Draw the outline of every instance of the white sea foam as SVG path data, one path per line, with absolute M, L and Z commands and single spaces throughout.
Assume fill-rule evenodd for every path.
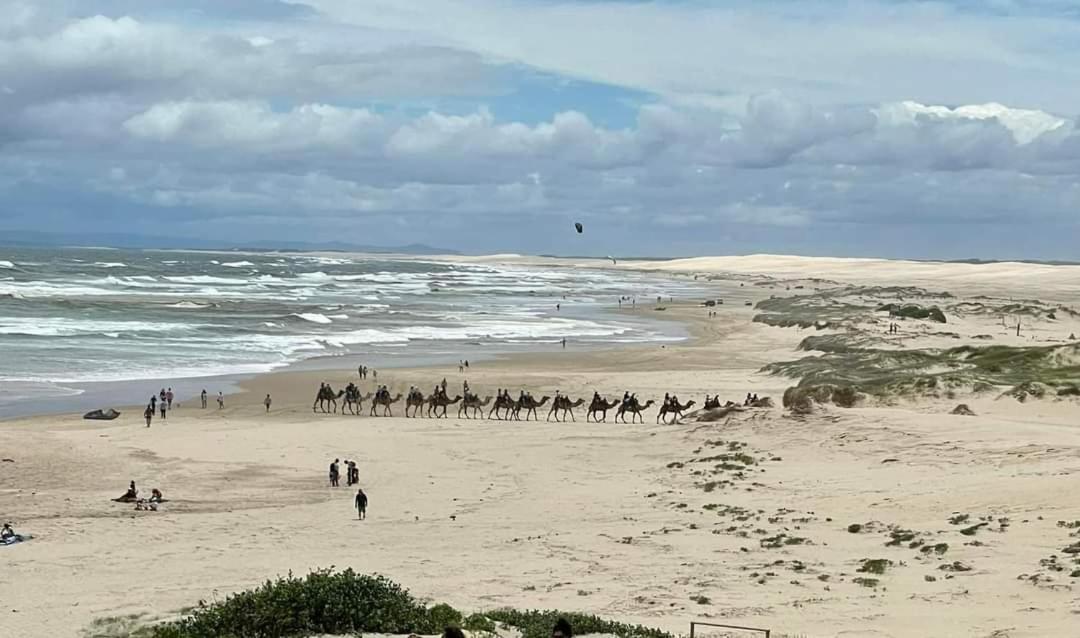
M 163 278 L 174 283 L 191 284 L 212 284 L 235 285 L 245 285 L 250 283 L 247 279 L 220 277 L 201 275 L 193 275 L 191 276 L 167 276 Z
M 14 269 L 15 265 L 13 262 L 5 260 L 0 260 L 0 268 L 9 269 Z
M 52 337 L 61 337 L 117 334 L 122 333 L 181 333 L 200 326 L 190 324 L 138 321 L 125 321 L 87 320 L 71 318 L 45 317 L 0 317 L 0 335 L 10 335 Z
M 219 264 L 225 267 L 235 268 L 250 267 L 255 265 L 252 262 L 248 261 L 237 261 L 235 262 L 227 262 Z
M 294 313 L 290 316 L 294 316 L 313 323 L 322 324 L 328 324 L 332 323 L 332 320 L 323 314 L 315 313 Z
M 101 268 L 126 268 L 129 266 L 127 264 L 120 262 L 96 262 L 90 266 Z
M 182 301 L 177 303 L 169 305 L 168 307 L 182 309 L 203 309 L 213 307 L 213 304 L 192 302 L 193 301 Z

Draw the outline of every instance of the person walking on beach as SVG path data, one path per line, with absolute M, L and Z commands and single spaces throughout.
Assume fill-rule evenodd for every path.
M 162 404 L 164 410 L 164 404 L 166 404 L 167 400 L 166 390 L 163 388 L 161 388 L 158 398 L 159 400 L 159 404 Z
M 167 418 L 167 403 L 166 399 L 162 398 L 159 401 L 160 416 L 163 420 Z
M 157 406 L 157 396 L 153 394 L 150 398 L 149 406 L 152 412 L 156 412 Z
M 362 489 L 358 489 L 355 499 L 355 506 L 358 512 L 358 520 L 362 520 L 366 519 L 366 511 L 368 503 L 368 498 Z
M 268 413 L 270 409 L 272 402 L 271 395 L 268 393 L 265 398 L 263 403 L 264 403 L 267 414 Z
M 171 411 L 174 398 L 174 394 L 170 386 L 166 393 L 166 398 L 169 410 Z
M 146 421 L 146 427 L 149 428 L 151 424 L 154 414 L 154 410 L 152 406 L 148 405 L 144 411 L 144 417 Z
M 224 408 L 224 399 L 223 394 L 220 390 L 219 393 L 217 397 L 218 408 L 219 410 Z
M 202 409 L 207 409 L 207 392 L 204 387 L 201 392 L 201 405 Z
M 561 342 L 563 350 L 564 348 L 565 350 L 567 341 L 566 338 L 563 338 Z
M 465 360 L 464 365 L 465 370 L 467 371 L 469 368 L 469 361 L 467 360 Z

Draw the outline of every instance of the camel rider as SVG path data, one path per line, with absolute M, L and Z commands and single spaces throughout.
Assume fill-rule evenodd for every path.
M 444 377 L 441 383 L 441 388 L 444 394 L 446 390 L 447 384 L 446 378 Z
M 522 389 L 519 396 L 518 403 L 520 404 L 524 404 L 526 399 L 526 392 Z
M 467 380 L 463 380 L 463 392 L 464 396 L 468 397 L 469 395 L 469 385 Z
M 624 396 L 622 400 L 622 404 L 624 407 L 628 405 L 630 400 L 630 394 L 628 391 L 624 391 Z
M 669 393 L 665 393 L 664 401 L 663 405 L 665 406 L 663 407 L 671 407 L 672 401 L 672 399 Z

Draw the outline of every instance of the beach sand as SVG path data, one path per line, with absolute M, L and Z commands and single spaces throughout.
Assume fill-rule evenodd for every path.
M 706 393 L 737 400 L 750 391 L 774 398 L 777 408 L 740 411 L 717 423 L 655 424 L 655 406 L 640 424 L 586 423 L 582 408 L 573 422 L 517 422 L 455 419 L 404 419 L 400 402 L 389 419 L 311 413 L 311 403 L 320 380 L 341 388 L 356 372 L 284 372 L 256 377 L 220 411 L 185 396 L 167 420 L 145 428 L 137 408 L 113 422 L 89 422 L 74 416 L 19 419 L 0 423 L 0 483 L 0 515 L 36 538 L 0 551 L 0 636 L 76 636 L 97 618 L 133 615 L 149 621 L 282 575 L 331 566 L 385 574 L 422 597 L 474 612 L 501 607 L 572 609 L 684 633 L 691 619 L 772 628 L 774 636 L 1070 636 L 1080 624 L 1080 579 L 1039 564 L 1078 539 L 1057 521 L 1080 520 L 1075 474 L 1080 470 L 1080 411 L 1075 401 L 1018 401 L 987 395 L 962 398 L 978 416 L 949 415 L 957 400 L 931 399 L 845 409 L 831 406 L 798 418 L 779 407 L 780 397 L 793 380 L 758 372 L 766 364 L 808 355 L 795 348 L 814 329 L 778 328 L 750 321 L 758 311 L 743 303 L 794 292 L 783 280 L 900 283 L 915 281 L 934 290 L 1060 300 L 1076 299 L 1076 279 L 1035 265 L 1011 265 L 1010 276 L 985 278 L 975 266 L 889 262 L 889 268 L 825 268 L 821 260 L 784 258 L 776 263 L 719 259 L 630 264 L 626 267 L 667 269 L 681 276 L 747 276 L 745 294 L 727 299 L 714 319 L 691 299 L 667 305 L 666 316 L 688 322 L 693 341 L 579 354 L 573 348 L 497 359 L 472 366 L 467 381 L 483 397 L 505 387 L 588 398 L 596 390 L 613 399 L 629 388 L 642 398 L 660 400 L 669 391 L 700 403 Z M 989 317 L 950 321 L 951 346 L 992 330 L 997 344 L 1061 343 L 1077 323 L 1033 321 L 1019 338 Z M 427 392 L 445 376 L 451 396 L 460 393 L 462 377 L 455 367 L 381 370 L 378 378 L 397 394 L 414 384 Z M 334 458 L 355 459 L 371 502 L 368 521 L 356 521 L 352 489 L 327 487 L 326 468 Z M 158 486 L 171 501 L 159 512 L 138 512 L 108 499 L 121 495 L 131 479 L 146 493 Z M 933 345 L 945 338 L 921 322 L 904 322 L 908 346 Z M 893 562 L 881 576 L 857 572 L 866 558 Z M 716 469 L 734 455 L 753 457 L 745 469 Z M 272 413 L 264 414 L 261 399 L 268 391 L 275 398 Z M 948 544 L 944 554 L 911 546 Z M 890 547 L 890 529 L 905 541 Z

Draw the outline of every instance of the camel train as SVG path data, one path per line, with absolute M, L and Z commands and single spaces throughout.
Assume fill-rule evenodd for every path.
M 496 419 L 502 421 L 540 421 L 539 410 L 550 403 L 546 420 L 561 423 L 566 421 L 577 422 L 574 411 L 585 404 L 585 399 L 574 400 L 557 392 L 554 397 L 544 396 L 537 399 L 523 390 L 516 400 L 508 390 L 500 389 L 498 395 L 483 397 L 469 392 L 449 398 L 444 387 L 436 386 L 432 394 L 425 396 L 417 387 L 410 388 L 407 395 L 390 396 L 390 390 L 382 385 L 376 392 L 361 395 L 359 386 L 351 383 L 338 393 L 328 384 L 322 383 L 310 411 L 337 414 L 338 402 L 342 401 L 341 414 L 361 415 L 365 401 L 370 401 L 369 416 L 394 416 L 392 406 L 405 398 L 405 417 L 446 419 L 449 406 L 458 405 L 458 419 Z M 606 423 L 608 412 L 615 410 L 614 423 L 621 423 L 645 423 L 643 413 L 657 402 L 651 399 L 643 402 L 628 392 L 619 400 L 608 400 L 595 391 L 585 414 L 585 423 Z M 656 416 L 656 423 L 675 424 L 697 403 L 692 400 L 682 404 L 676 395 L 665 395 Z M 730 400 L 721 406 L 719 395 L 713 397 L 705 396 L 704 409 L 709 410 L 742 405 L 747 407 L 773 407 L 769 397 L 758 398 L 757 394 L 748 394 L 741 405 Z M 484 410 L 491 405 L 485 417 Z

